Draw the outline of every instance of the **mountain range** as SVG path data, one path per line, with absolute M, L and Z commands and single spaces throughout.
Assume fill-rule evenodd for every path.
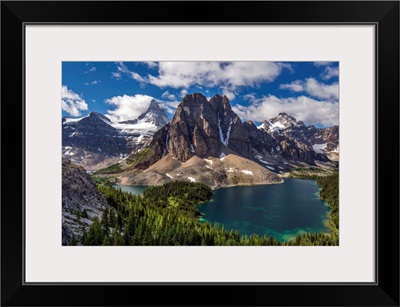
M 78 164 L 95 169 L 116 163 L 102 171 L 118 178 L 121 184 L 130 185 L 148 185 L 161 184 L 174 179 L 181 179 L 202 182 L 214 188 L 242 184 L 261 184 L 282 182 L 282 174 L 292 171 L 296 167 L 307 166 L 322 167 L 338 160 L 339 148 L 339 126 L 321 128 L 306 125 L 292 116 L 282 113 L 275 117 L 264 121 L 261 125 L 257 126 L 251 121 L 243 122 L 233 110 L 227 97 L 216 95 L 209 99 L 198 92 L 185 96 L 178 106 L 171 122 L 155 101 L 151 102 L 149 109 L 135 120 L 116 123 L 112 123 L 106 116 L 93 112 L 79 120 L 63 118 L 63 155 Z
M 136 119 L 130 121 L 112 122 L 109 118 L 102 114 L 97 112 L 90 112 L 87 116 L 80 118 L 62 118 L 62 156 L 77 164 L 83 166 L 88 170 L 98 169 L 119 161 L 130 154 L 139 150 L 149 144 L 155 132 L 169 122 L 169 119 L 154 99 L 150 104 L 147 110 Z

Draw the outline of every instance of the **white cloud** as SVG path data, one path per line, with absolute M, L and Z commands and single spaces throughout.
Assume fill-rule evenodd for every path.
M 262 82 L 271 82 L 280 74 L 283 69 L 293 70 L 291 65 L 286 63 L 266 62 L 232 62 L 228 63 L 216 62 L 145 62 L 148 66 L 154 68 L 158 67 L 158 75 L 149 74 L 146 76 L 142 76 L 135 72 L 130 71 L 124 63 L 120 62 L 117 67 L 118 71 L 111 74 L 118 79 L 124 74 L 141 83 L 149 83 L 162 88 L 166 87 L 179 88 L 183 88 L 180 93 L 183 98 L 188 93 L 187 89 L 191 86 L 197 86 L 200 90 L 203 87 L 219 87 L 223 94 L 227 96 L 230 100 L 234 99 L 236 95 L 236 89 L 241 86 L 256 86 Z M 171 97 L 170 99 L 176 99 Z
M 112 72 L 112 77 L 113 77 L 117 79 L 121 79 L 122 75 L 121 77 L 121 73 L 116 72 Z
M 157 100 L 157 102 L 160 106 L 163 109 L 168 113 L 172 115 L 174 115 L 177 108 L 180 102 L 175 100 L 176 101 L 163 101 Z
M 142 83 L 146 82 L 146 79 L 142 77 L 137 73 L 129 70 L 127 66 L 124 63 L 120 62 L 119 61 L 117 68 L 117 72 L 113 72 L 112 75 L 114 77 L 118 79 L 119 79 L 123 76 L 121 75 L 124 74 L 133 79 L 141 83 Z
M 176 96 L 173 94 L 169 93 L 169 91 L 165 91 L 161 96 L 163 98 L 168 98 L 170 100 L 176 100 Z
M 94 66 L 92 67 L 87 71 L 84 73 L 95 72 L 96 71 L 96 67 Z
M 222 94 L 226 96 L 230 102 L 231 101 L 234 100 L 236 96 L 236 93 L 234 91 L 227 89 L 229 88 L 223 87 L 222 88 Z
M 187 95 L 188 94 L 188 90 L 184 89 L 183 88 L 180 92 L 181 97 L 183 97 Z
M 334 99 L 338 99 L 339 97 L 339 85 L 338 83 L 334 83 L 329 85 L 325 84 L 319 82 L 313 78 L 309 78 L 306 82 L 306 92 L 315 97 L 319 98 L 328 99 L 332 98 Z
M 291 90 L 295 92 L 300 92 L 305 90 L 304 87 L 304 83 L 302 81 L 298 80 L 295 81 L 289 84 L 281 84 L 280 87 L 282 89 L 287 89 Z
M 316 61 L 318 62 L 314 62 L 314 65 L 318 67 L 323 66 L 327 66 L 332 64 L 334 62 L 328 61 Z
M 146 81 L 145 79 L 141 77 L 138 73 L 134 72 L 130 72 L 130 77 L 135 80 L 142 83 Z
M 87 86 L 90 85 L 95 85 L 101 82 L 101 80 L 95 80 L 93 81 L 89 83 L 90 82 L 86 82 L 83 84 Z
M 249 94 L 245 94 L 242 98 L 244 99 L 242 100 L 250 101 L 254 101 L 256 98 L 254 93 L 247 93 Z
M 138 95 L 130 96 L 126 95 L 120 96 L 115 96 L 111 98 L 106 100 L 105 102 L 115 107 L 115 109 L 107 111 L 109 119 L 115 122 L 130 120 L 136 119 L 138 116 L 147 110 L 151 102 L 154 98 L 150 96 L 146 95 L 136 94 Z
M 335 77 L 339 76 L 339 69 L 337 67 L 333 67 L 327 66 L 324 71 L 321 75 L 321 77 L 325 80 L 332 79 L 330 78 Z
M 291 65 L 272 62 L 233 62 L 229 63 L 211 62 L 160 62 L 158 65 L 158 75 L 156 76 L 150 74 L 145 78 L 147 82 L 160 87 L 187 88 L 193 85 L 211 87 L 220 86 L 225 88 L 232 96 L 236 88 L 240 86 L 252 86 L 265 81 L 269 82 L 274 80 L 281 72 L 283 68 L 291 69 Z
M 147 64 L 149 68 L 154 68 L 158 66 L 158 63 L 156 62 L 145 62 L 145 64 Z
M 63 85 L 61 91 L 61 96 L 62 110 L 63 110 L 72 116 L 76 117 L 81 115 L 81 111 L 88 110 L 88 106 L 83 98 L 79 95 L 71 90 L 68 89 L 67 86 Z
M 288 89 L 295 92 L 301 92 L 303 91 L 314 97 L 318 98 L 327 99 L 332 99 L 337 100 L 339 97 L 339 83 L 326 84 L 318 82 L 315 78 L 309 78 L 304 81 L 298 80 L 292 82 L 288 84 L 281 84 L 280 87 L 282 89 Z
M 284 68 L 288 69 L 291 73 L 294 73 L 295 72 L 291 64 L 287 63 L 280 63 L 278 64 L 282 67 L 280 68 Z
M 337 125 L 339 122 L 339 102 L 323 101 L 316 100 L 305 96 L 286 98 L 280 98 L 270 95 L 257 99 L 250 106 L 236 105 L 231 108 L 243 119 L 261 122 L 265 120 L 276 116 L 281 112 L 285 112 L 290 115 L 294 116 L 297 120 L 301 120 L 308 124 L 320 124 L 327 126 Z

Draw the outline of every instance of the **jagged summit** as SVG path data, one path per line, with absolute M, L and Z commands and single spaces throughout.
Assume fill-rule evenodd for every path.
M 89 117 L 96 117 L 101 119 L 107 122 L 111 122 L 111 120 L 109 118 L 102 114 L 98 112 L 92 111 L 91 111 L 88 116 Z
M 119 122 L 121 124 L 134 124 L 145 123 L 152 124 L 158 128 L 160 128 L 165 125 L 171 121 L 169 119 L 163 110 L 155 100 L 153 99 L 150 104 L 147 110 L 140 115 L 137 119 Z
M 194 93 L 193 93 L 185 95 L 181 102 L 182 103 L 188 103 L 192 102 L 200 104 L 201 103 L 208 102 L 207 98 L 202 94 L 197 92 L 196 92 Z
M 227 147 L 232 150 L 237 151 L 246 157 L 250 152 L 250 142 L 243 129 L 241 120 L 232 110 L 228 98 L 225 96 L 215 95 L 208 101 L 206 97 L 199 93 L 193 93 L 184 97 L 178 106 L 170 126 L 168 143 L 166 147 L 170 153 L 180 161 L 186 161 L 195 155 L 201 157 L 210 156 L 219 156 L 223 150 Z
M 196 156 L 201 158 L 214 157 L 220 157 L 232 153 L 245 158 L 265 161 L 265 155 L 281 162 L 281 167 L 286 167 L 282 161 L 296 161 L 314 165 L 316 160 L 325 161 L 329 159 L 320 152 L 315 151 L 312 145 L 322 143 L 323 139 L 319 140 L 313 139 L 318 130 L 303 131 L 306 127 L 303 122 L 297 121 L 295 117 L 282 112 L 275 117 L 265 121 L 262 126 L 256 127 L 252 121 L 242 122 L 238 115 L 233 111 L 228 98 L 217 94 L 208 100 L 202 93 L 193 93 L 185 96 L 177 108 L 170 125 L 164 127 L 154 135 L 151 147 L 152 155 L 149 155 L 149 160 L 145 159 L 143 164 L 140 168 L 146 167 L 158 161 L 168 154 L 175 159 L 183 163 Z
M 279 133 L 279 131 L 286 129 L 291 129 L 295 127 L 304 126 L 305 126 L 303 122 L 301 121 L 297 121 L 296 118 L 284 112 L 280 112 L 277 116 L 268 120 L 265 120 L 258 128 L 264 129 L 265 130 L 269 132 L 275 132 Z

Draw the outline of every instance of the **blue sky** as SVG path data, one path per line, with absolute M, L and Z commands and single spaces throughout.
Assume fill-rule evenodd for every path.
M 315 125 L 321 127 L 339 124 L 339 62 L 334 62 L 62 62 L 62 88 L 61 92 L 62 116 L 79 117 L 87 115 L 91 110 L 105 114 L 113 121 L 127 120 L 136 118 L 146 110 L 151 100 L 155 99 L 171 119 L 177 106 L 185 95 L 198 91 L 208 98 L 216 94 L 227 95 L 234 110 L 243 120 L 251 120 L 257 124 L 282 112 L 286 112 L 309 125 Z

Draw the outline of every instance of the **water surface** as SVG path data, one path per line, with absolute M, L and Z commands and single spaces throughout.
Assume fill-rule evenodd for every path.
M 290 178 L 286 178 L 284 183 L 280 184 L 249 186 L 239 186 L 215 190 L 213 198 L 211 201 L 199 206 L 200 211 L 205 215 L 202 217 L 212 223 L 217 222 L 224 225 L 226 229 L 232 229 L 239 230 L 240 234 L 250 235 L 254 233 L 260 235 L 266 234 L 274 237 L 282 241 L 295 238 L 297 234 L 301 234 L 307 232 L 322 232 L 329 233 L 330 231 L 326 224 L 329 212 L 329 208 L 324 201 L 319 198 L 319 187 L 315 181 Z

